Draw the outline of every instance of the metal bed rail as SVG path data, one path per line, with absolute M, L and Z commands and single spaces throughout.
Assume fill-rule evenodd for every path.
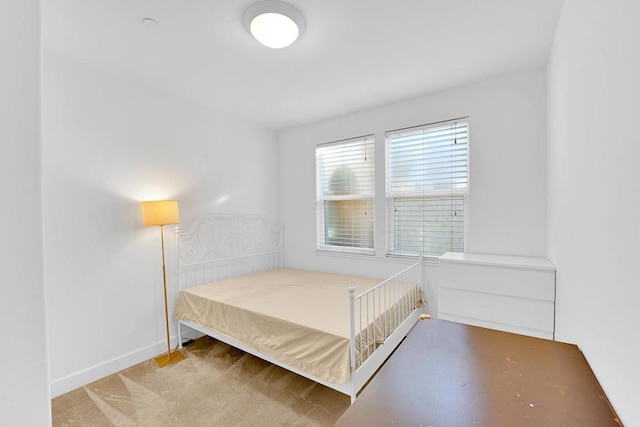
M 422 278 L 422 262 L 421 260 L 357 296 L 356 289 L 352 284 L 348 289 L 350 309 L 350 362 L 352 372 L 357 370 L 393 333 L 415 310 L 423 305 Z

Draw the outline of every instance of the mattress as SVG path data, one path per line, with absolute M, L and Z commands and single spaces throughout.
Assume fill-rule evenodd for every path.
M 347 383 L 350 378 L 350 330 L 348 286 L 355 285 L 357 295 L 377 285 L 380 280 L 361 277 L 292 269 L 273 269 L 265 272 L 247 275 L 184 289 L 179 294 L 173 314 L 174 319 L 193 322 L 228 336 L 254 348 L 262 353 L 328 382 L 339 384 Z M 377 318 L 367 318 L 366 308 L 355 316 L 365 319 L 363 339 L 357 338 L 357 364 L 361 362 L 378 342 L 382 342 L 394 326 L 399 304 L 414 306 L 419 305 L 420 296 L 413 292 L 404 296 L 401 301 L 377 311 Z

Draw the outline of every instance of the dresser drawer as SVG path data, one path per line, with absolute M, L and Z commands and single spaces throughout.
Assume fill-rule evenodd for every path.
M 440 263 L 440 287 L 445 288 L 480 292 L 549 301 L 555 301 L 555 271 L 541 270 L 534 270 L 521 268 L 455 263 Z
M 555 300 L 555 267 L 544 258 L 511 257 L 498 255 L 447 253 L 441 257 L 438 272 L 438 317 L 446 320 L 510 332 L 550 339 L 554 338 Z

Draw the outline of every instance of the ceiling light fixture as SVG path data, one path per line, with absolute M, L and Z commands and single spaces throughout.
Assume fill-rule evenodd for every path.
M 246 10 L 243 16 L 244 27 L 252 34 L 254 38 L 264 45 L 271 48 L 283 48 L 288 46 L 295 42 L 302 34 L 305 28 L 305 23 L 302 14 L 294 7 L 284 2 L 273 0 L 264 0 L 253 4 Z

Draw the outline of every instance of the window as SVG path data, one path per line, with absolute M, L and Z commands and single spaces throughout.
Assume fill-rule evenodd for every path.
M 391 255 L 439 255 L 448 251 L 464 252 L 464 220 L 465 202 L 468 186 L 468 123 L 465 118 L 451 121 L 388 132 L 386 134 L 386 150 L 387 244 L 387 253 Z
M 374 214 L 375 172 L 374 139 L 372 135 L 317 146 L 316 153 L 317 246 L 319 250 L 374 254 Z

